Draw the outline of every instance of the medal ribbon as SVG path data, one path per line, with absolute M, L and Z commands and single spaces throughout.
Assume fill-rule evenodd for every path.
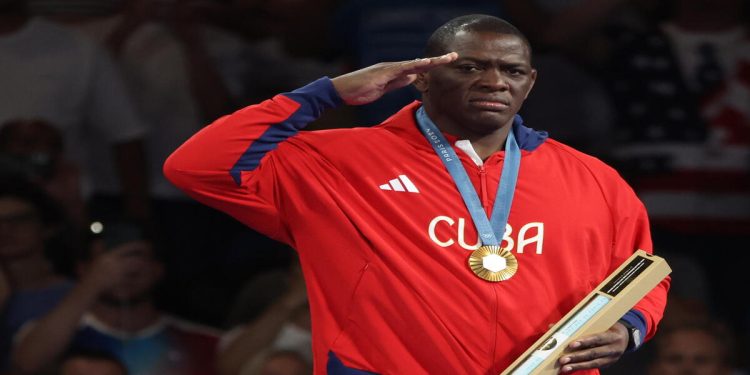
M 520 166 L 521 153 L 511 127 L 507 137 L 505 147 L 505 158 L 500 181 L 492 211 L 492 218 L 488 219 L 476 191 L 455 151 L 426 113 L 423 107 L 420 107 L 416 114 L 417 123 L 421 131 L 442 161 L 455 183 L 471 216 L 480 238 L 482 245 L 500 245 L 496 233 L 502 240 L 508 220 Z

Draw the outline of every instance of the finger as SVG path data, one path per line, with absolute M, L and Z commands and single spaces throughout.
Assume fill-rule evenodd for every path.
M 386 92 L 400 88 L 408 85 L 415 81 L 417 77 L 416 74 L 408 74 L 399 77 L 392 81 L 387 84 L 385 88 Z
M 421 59 L 423 60 L 427 60 L 429 64 L 443 64 L 451 62 L 458 58 L 458 53 L 454 52 L 450 52 L 439 56 Z
M 561 364 L 587 362 L 599 358 L 612 357 L 616 357 L 623 354 L 612 346 L 601 346 L 590 349 L 564 354 L 559 361 Z
M 586 369 L 600 368 L 613 364 L 621 355 L 621 353 L 613 350 L 609 350 L 605 347 L 578 353 L 574 355 L 567 355 L 560 358 L 559 362 L 561 367 L 560 371 L 563 373 Z
M 608 345 L 614 343 L 618 337 L 607 331 L 601 333 L 600 333 L 583 337 L 582 339 L 575 340 L 568 345 L 567 349 L 571 351 L 583 350 L 584 349 Z
M 454 52 L 449 52 L 449 53 L 439 56 L 430 58 L 430 63 L 433 64 L 446 64 L 456 60 L 459 56 L 458 53 Z
M 446 54 L 434 57 L 426 58 L 420 58 L 413 60 L 401 62 L 400 65 L 401 70 L 410 73 L 417 73 L 425 71 L 441 65 L 447 64 L 457 59 L 459 55 L 455 52 L 451 52 Z
M 606 333 L 602 333 L 583 338 L 572 342 L 566 349 L 566 353 L 559 360 L 562 372 L 566 372 L 583 369 L 594 368 L 613 363 L 621 356 L 623 352 L 617 345 L 613 345 L 612 335 Z

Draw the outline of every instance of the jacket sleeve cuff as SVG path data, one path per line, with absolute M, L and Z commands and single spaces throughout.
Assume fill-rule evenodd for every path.
M 634 309 L 630 309 L 619 321 L 624 323 L 628 326 L 636 328 L 639 332 L 639 338 L 643 338 L 646 337 L 647 331 L 645 318 L 641 312 Z M 634 346 L 628 348 L 627 352 L 631 352 L 636 350 L 640 347 L 642 343 L 642 339 L 639 339 L 640 342 L 637 342 Z
M 299 111 L 304 111 L 305 113 L 297 113 L 313 120 L 319 118 L 326 109 L 336 108 L 344 104 L 343 101 L 333 86 L 332 80 L 328 77 L 323 77 L 291 92 L 281 94 L 293 100 L 301 105 Z

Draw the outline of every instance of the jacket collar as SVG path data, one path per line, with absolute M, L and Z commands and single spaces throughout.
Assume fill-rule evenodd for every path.
M 386 120 L 379 126 L 398 135 L 419 148 L 428 148 L 431 152 L 432 148 L 417 127 L 415 116 L 418 109 L 422 103 L 419 101 L 414 101 Z M 548 133 L 544 131 L 538 131 L 525 126 L 520 115 L 516 115 L 513 124 L 513 131 L 520 148 L 524 154 L 534 151 L 548 138 Z M 458 138 L 449 134 L 443 133 L 453 145 Z

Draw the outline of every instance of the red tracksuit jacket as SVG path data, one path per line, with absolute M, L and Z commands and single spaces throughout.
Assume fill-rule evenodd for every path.
M 490 283 L 475 277 L 466 263 L 471 250 L 477 247 L 477 233 L 452 178 L 415 124 L 416 101 L 376 127 L 304 132 L 297 131 L 318 117 L 323 110 L 342 103 L 328 78 L 324 78 L 302 88 L 220 118 L 184 143 L 165 163 L 165 173 L 171 181 L 199 201 L 223 211 L 260 232 L 291 245 L 298 251 L 308 290 L 313 326 L 313 345 L 315 374 L 373 373 L 384 374 L 498 374 L 637 249 L 652 248 L 645 208 L 615 171 L 599 161 L 523 126 L 518 119 L 513 129 L 523 151 L 520 172 L 503 244 L 518 257 L 518 273 L 505 282 Z M 503 163 L 503 151 L 491 155 L 480 168 L 460 149 L 456 149 L 489 216 Z M 664 310 L 669 282 L 667 278 L 635 307 L 648 337 L 652 336 Z

